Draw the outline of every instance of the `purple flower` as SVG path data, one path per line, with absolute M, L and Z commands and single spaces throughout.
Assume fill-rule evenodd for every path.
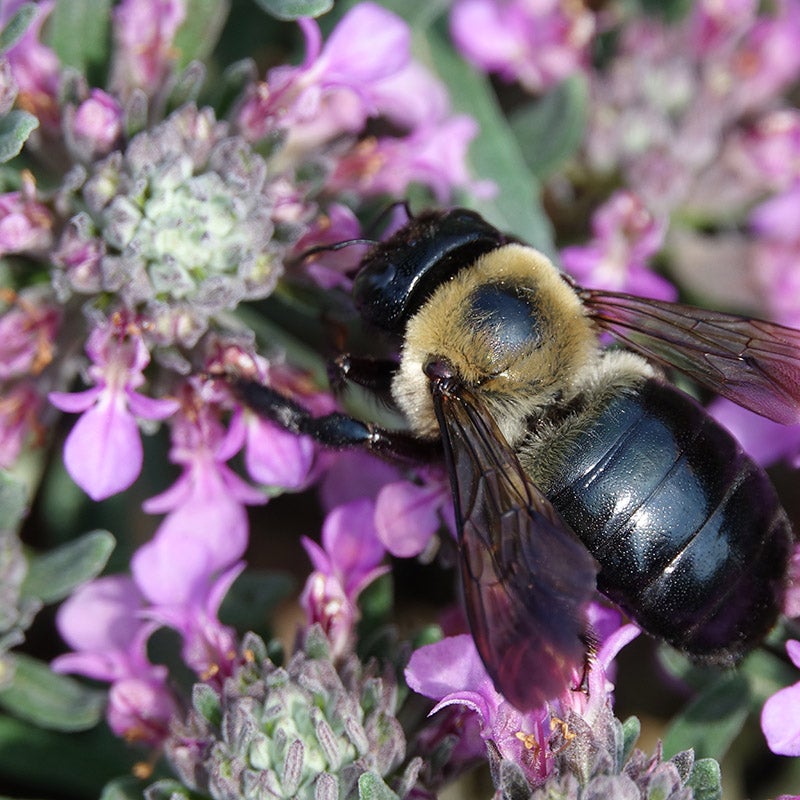
M 305 537 L 302 542 L 315 568 L 307 581 L 300 601 L 306 611 L 309 625 L 319 623 L 331 643 L 332 651 L 337 658 L 352 650 L 355 624 L 359 617 L 356 601 L 365 587 L 389 570 L 380 564 L 386 552 L 376 534 L 374 520 L 374 504 L 368 499 L 358 499 L 337 507 L 327 515 L 322 531 L 322 546 Z
M 494 743 L 503 758 L 519 763 L 532 785 L 542 784 L 553 766 L 546 743 L 549 737 L 550 714 L 545 706 L 526 713 L 519 712 L 497 692 L 478 654 L 471 636 L 463 633 L 420 648 L 413 653 L 404 673 L 410 689 L 438 701 L 431 714 L 452 705 L 460 705 L 472 710 L 478 717 L 481 738 Z
M 464 706 L 475 712 L 479 718 L 481 738 L 494 743 L 503 758 L 515 761 L 522 769 L 533 786 L 541 784 L 552 770 L 552 757 L 548 744 L 551 731 L 568 709 L 577 712 L 591 726 L 608 702 L 613 686 L 609 680 L 612 662 L 622 648 L 641 632 L 635 625 L 619 625 L 619 613 L 598 609 L 592 614 L 598 625 L 598 632 L 606 637 L 595 658 L 591 661 L 587 680 L 588 692 L 566 690 L 562 696 L 539 708 L 523 713 L 512 706 L 497 692 L 479 656 L 472 637 L 465 634 L 446 638 L 434 644 L 423 646 L 413 653 L 405 672 L 408 686 L 419 693 L 438 701 L 431 714 L 453 704 Z M 580 686 L 583 676 L 575 674 L 573 686 Z
M 182 660 L 204 681 L 213 680 L 219 687 L 230 674 L 237 653 L 238 645 L 234 629 L 222 624 L 218 618 L 219 607 L 232 584 L 245 568 L 244 562 L 239 562 L 216 577 L 210 576 L 208 582 L 202 585 L 196 585 L 192 594 L 176 603 L 174 589 L 159 582 L 158 576 L 151 573 L 140 573 L 138 577 L 142 590 L 153 605 L 143 611 L 143 616 L 173 629 L 179 633 L 183 641 Z
M 787 426 L 775 422 L 748 410 L 729 400 L 721 398 L 714 401 L 709 408 L 710 413 L 726 428 L 730 431 L 751 457 L 764 466 L 768 466 L 780 460 L 786 460 L 796 467 L 800 467 L 800 425 Z
M 326 215 L 319 216 L 311 225 L 306 233 L 299 239 L 294 248 L 295 258 L 302 258 L 301 267 L 317 284 L 326 289 L 339 288 L 349 292 L 353 281 L 346 274 L 356 270 L 366 250 L 366 245 L 355 245 L 337 250 L 322 251 L 305 258 L 304 254 L 313 247 L 333 244 L 357 238 L 361 235 L 361 226 L 355 214 L 345 205 L 336 203 L 331 205 Z
M 35 17 L 23 35 L 4 55 L 10 65 L 13 78 L 18 87 L 17 105 L 33 114 L 47 127 L 54 128 L 59 124 L 59 115 L 57 98 L 60 74 L 60 64 L 54 51 L 39 42 L 40 29 L 55 5 L 53 0 L 37 3 Z M 12 16 L 23 4 L 22 0 L 11 0 L 0 4 L 0 28 L 8 23 Z
M 331 466 L 320 481 L 320 498 L 323 508 L 328 511 L 353 500 L 366 498 L 374 500 L 385 485 L 400 478 L 400 474 L 396 467 L 381 459 L 357 449 L 335 453 Z
M 177 707 L 168 685 L 168 675 L 166 666 L 151 664 L 147 657 L 146 643 L 156 626 L 141 617 L 145 600 L 132 580 L 124 576 L 109 576 L 92 581 L 76 590 L 59 609 L 57 623 L 60 635 L 74 651 L 53 660 L 52 667 L 57 672 L 78 674 L 112 683 L 107 711 L 109 724 L 116 734 L 129 740 L 158 745 L 167 734 L 169 720 Z
M 586 66 L 589 45 L 595 30 L 594 15 L 580 4 L 565 3 L 558 0 L 531 3 L 524 0 L 458 0 L 453 7 L 450 20 L 451 33 L 457 47 L 467 59 L 483 70 L 500 74 L 505 80 L 517 80 L 530 92 L 541 92 Z
M 769 747 L 775 753 L 780 755 L 795 756 L 800 755 L 800 682 L 780 690 L 769 698 L 764 705 L 761 715 L 761 726 Z M 800 641 L 790 639 L 786 644 L 787 654 L 795 666 L 800 668 Z
M 53 356 L 54 341 L 61 319 L 61 311 L 37 290 L 28 290 L 14 297 L 14 306 L 0 316 L 0 380 L 38 375 L 51 361 Z
M 41 396 L 32 383 L 22 381 L 0 393 L 0 468 L 10 468 L 15 463 L 26 440 L 30 433 L 34 432 L 41 441 L 44 437 L 38 417 L 43 402 Z
M 788 189 L 800 178 L 800 111 L 792 108 L 782 108 L 765 115 L 742 132 L 736 139 L 736 154 L 744 169 L 758 180 L 762 186 L 766 185 L 771 189 L 781 191 Z
M 386 194 L 397 196 L 404 196 L 412 183 L 418 183 L 428 187 L 440 202 L 446 202 L 455 187 L 466 187 L 476 196 L 485 197 L 494 193 L 495 185 L 487 181 L 472 182 L 466 164 L 466 154 L 469 143 L 477 133 L 477 125 L 471 117 L 458 115 L 417 128 L 405 137 L 366 138 L 339 160 L 327 186 L 334 192 L 356 191 L 363 196 Z
M 445 475 L 431 472 L 422 484 L 413 483 L 407 480 L 395 481 L 384 486 L 377 495 L 375 521 L 378 537 L 389 552 L 396 557 L 413 557 L 422 553 L 442 524 L 442 514 L 451 522 L 450 528 L 454 531 L 453 509 L 449 481 Z
M 564 267 L 581 283 L 588 287 L 628 292 L 659 299 L 674 300 L 678 294 L 674 286 L 648 268 L 647 262 L 662 246 L 666 225 L 649 212 L 638 196 L 632 192 L 623 190 L 617 192 L 594 212 L 592 219 L 593 238 L 588 245 L 564 248 L 560 253 Z
M 306 487 L 315 480 L 324 459 L 318 458 L 319 447 L 311 437 L 299 435 L 289 432 L 245 407 L 239 407 L 233 415 L 228 435 L 234 439 L 243 441 L 245 449 L 244 455 L 245 465 L 250 476 L 256 481 L 269 487 L 277 487 L 291 491 L 298 491 Z M 335 403 L 329 395 L 312 390 L 304 376 L 285 368 L 262 365 L 259 358 L 250 360 L 256 366 L 257 378 L 283 394 L 293 398 L 305 406 L 314 414 L 325 414 L 334 410 Z
M 88 98 L 81 103 L 75 111 L 70 124 L 70 132 L 77 150 L 87 158 L 105 155 L 114 147 L 122 134 L 123 109 L 115 98 L 100 89 L 92 89 Z
M 800 546 L 796 545 L 790 560 L 789 567 L 786 593 L 784 598 L 783 611 L 784 615 L 789 618 L 796 618 L 800 617 Z
M 47 207 L 36 201 L 36 188 L 31 177 L 23 178 L 22 190 L 0 195 L 0 256 L 12 253 L 25 253 L 36 254 L 46 250 L 52 243 L 53 214 Z
M 770 318 L 794 328 L 800 327 L 800 225 L 798 215 L 800 211 L 800 180 L 782 193 L 772 197 L 754 209 L 750 218 L 750 224 L 756 236 L 752 249 L 752 265 L 751 272 L 759 287 Z
M 795 80 L 800 66 L 800 50 L 796 47 L 800 33 L 800 3 L 795 0 L 779 0 L 774 5 L 774 13 L 769 16 L 760 16 L 742 38 L 739 46 L 728 53 L 728 59 L 713 77 L 720 79 L 727 70 L 731 104 L 743 111 L 749 111 L 763 106 Z
M 180 413 L 173 420 L 170 459 L 183 467 L 183 473 L 171 487 L 161 494 L 146 501 L 142 507 L 149 513 L 168 513 L 152 540 L 138 549 L 131 562 L 135 579 L 147 598 L 156 604 L 184 606 L 207 594 L 208 585 L 216 575 L 229 568 L 243 556 L 248 541 L 248 522 L 244 504 L 264 504 L 268 498 L 240 478 L 226 463 L 242 447 L 241 431 L 225 432 L 212 405 L 187 388 Z M 180 571 L 174 568 L 180 562 Z
M 113 28 L 115 39 L 114 61 L 112 67 L 111 85 L 118 94 L 125 97 L 134 89 L 140 89 L 149 94 L 157 89 L 172 66 L 174 58 L 174 37 L 185 17 L 186 9 L 183 0 L 123 0 L 114 10 L 114 23 Z
M 51 403 L 61 410 L 74 413 L 83 412 L 67 437 L 64 453 L 65 467 L 72 478 L 93 500 L 101 500 L 127 488 L 135 481 L 141 470 L 143 454 L 140 434 L 135 417 L 153 420 L 165 419 L 176 411 L 179 403 L 171 399 L 152 399 L 136 391 L 145 381 L 143 371 L 151 359 L 136 324 L 127 322 L 120 314 L 105 324 L 97 327 L 90 335 L 85 348 L 92 362 L 87 374 L 94 384 L 92 388 L 76 393 L 52 392 L 49 396 Z
M 718 47 L 722 48 L 752 25 L 758 10 L 758 3 L 754 0 L 700 0 L 700 2 L 694 3 L 688 19 L 693 47 L 693 52 L 706 56 L 714 49 Z
M 318 23 L 311 19 L 301 19 L 300 25 L 305 37 L 306 57 L 299 67 L 283 66 L 269 71 L 266 85 L 258 86 L 244 102 L 239 112 L 238 121 L 243 134 L 253 141 L 262 138 L 275 127 L 286 128 L 289 134 L 288 147 L 303 152 L 341 133 L 359 131 L 367 117 L 378 111 L 370 91 L 372 85 L 402 70 L 410 60 L 410 29 L 399 17 L 373 3 L 365 2 L 357 5 L 342 18 L 323 47 Z

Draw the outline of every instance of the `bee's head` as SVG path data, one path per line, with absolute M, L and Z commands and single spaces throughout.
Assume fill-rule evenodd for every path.
M 390 333 L 401 335 L 408 320 L 415 314 L 437 287 L 448 280 L 463 268 L 471 265 L 482 255 L 504 245 L 508 238 L 476 213 L 460 207 L 447 211 L 429 211 L 413 219 L 385 241 L 375 246 L 365 258 L 354 281 L 353 298 L 364 320 Z

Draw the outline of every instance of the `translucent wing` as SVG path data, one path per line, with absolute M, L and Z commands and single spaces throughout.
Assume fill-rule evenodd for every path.
M 575 670 L 583 667 L 590 638 L 585 610 L 594 593 L 597 564 L 543 494 L 531 483 L 491 416 L 468 391 L 459 389 L 451 394 L 434 381 L 433 392 L 451 478 L 460 536 L 461 571 L 466 607 L 477 648 L 498 690 L 516 707 L 526 711 L 564 692 Z
M 764 321 L 703 309 L 606 291 L 580 289 L 579 294 L 589 314 L 596 322 L 630 347 L 653 359 L 674 367 L 712 390 L 746 408 L 781 423 L 794 424 L 800 422 L 800 331 Z

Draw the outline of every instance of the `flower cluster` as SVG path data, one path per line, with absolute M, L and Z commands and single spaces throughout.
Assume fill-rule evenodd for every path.
M 263 642 L 251 634 L 244 638 L 234 671 L 218 691 L 205 684 L 195 685 L 191 709 L 184 720 L 176 719 L 165 743 L 167 757 L 190 794 L 170 781 L 153 784 L 144 794 L 150 800 L 162 797 L 208 797 L 217 800 L 233 800 L 244 797 L 295 797 L 299 798 L 370 797 L 380 785 L 388 798 L 406 798 L 414 784 L 421 760 L 413 759 L 405 765 L 405 737 L 396 716 L 397 690 L 390 675 L 378 675 L 352 657 L 337 667 L 331 658 L 326 639 L 318 627 L 311 627 L 306 634 L 304 648 L 295 653 L 283 668 L 271 663 Z M 394 792 L 383 779 L 393 778 Z
M 305 260 L 301 254 L 315 245 L 358 236 L 361 230 L 353 209 L 387 193 L 404 194 L 413 183 L 443 202 L 457 189 L 477 188 L 464 159 L 477 127 L 470 117 L 453 114 L 445 87 L 411 54 L 409 25 L 375 3 L 361 3 L 343 16 L 326 41 L 313 18 L 298 21 L 306 48 L 302 64 L 273 66 L 259 80 L 251 65 L 236 72 L 235 94 L 219 109 L 199 102 L 206 67 L 182 52 L 178 38 L 191 10 L 184 1 L 122 0 L 110 18 L 107 84 L 96 86 L 61 58 L 58 11 L 52 3 L 1 5 L 10 40 L 1 65 L 8 82 L 3 111 L 15 102 L 40 125 L 27 139 L 18 187 L 0 196 L 0 254 L 6 258 L 0 322 L 0 456 L 3 467 L 15 467 L 26 449 L 47 443 L 55 410 L 78 415 L 65 440 L 62 460 L 71 479 L 96 503 L 125 491 L 140 478 L 145 460 L 142 434 L 165 422 L 171 439 L 170 459 L 181 472 L 172 487 L 143 503 L 145 513 L 165 515 L 152 538 L 134 551 L 129 574 L 112 574 L 86 583 L 58 611 L 59 632 L 73 651 L 56 658 L 53 668 L 110 683 L 107 720 L 117 736 L 159 747 L 181 699 L 165 666 L 152 661 L 148 647 L 154 632 L 166 626 L 180 636 L 182 661 L 200 678 L 219 688 L 232 673 L 238 648 L 235 631 L 219 621 L 219 606 L 241 570 L 250 532 L 245 506 L 265 504 L 273 493 L 301 490 L 321 475 L 325 459 L 311 439 L 299 439 L 246 409 L 221 376 L 244 373 L 296 398 L 316 414 L 331 411 L 335 405 L 274 349 L 265 360 L 235 312 L 285 285 L 347 286 L 356 253 Z M 356 516 L 372 527 L 372 501 L 350 509 L 338 499 L 322 545 L 307 543 L 316 568 L 305 593 L 309 619 L 323 622 L 339 657 L 352 652 L 359 592 L 387 570 L 380 563 L 386 549 L 374 535 L 372 549 L 360 551 L 364 537 L 350 529 Z M 14 538 L 8 546 L 9 594 L 26 562 L 12 559 Z M 228 463 L 240 453 L 247 480 Z M 341 553 L 349 536 L 352 555 Z M 20 141 L 31 131 L 14 130 Z

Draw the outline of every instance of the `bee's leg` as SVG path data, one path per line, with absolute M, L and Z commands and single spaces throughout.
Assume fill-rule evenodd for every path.
M 324 446 L 336 449 L 361 447 L 386 458 L 403 463 L 413 463 L 428 462 L 440 454 L 438 443 L 421 439 L 403 431 L 390 431 L 338 412 L 318 417 L 312 416 L 307 409 L 276 391 L 254 381 L 240 380 L 232 383 L 233 391 L 244 404 L 261 416 L 272 421 L 291 432 L 310 436 Z
M 328 377 L 332 387 L 339 390 L 348 382 L 354 383 L 384 398 L 390 398 L 391 382 L 398 368 L 398 363 L 390 359 L 378 359 L 341 354 L 328 365 Z

